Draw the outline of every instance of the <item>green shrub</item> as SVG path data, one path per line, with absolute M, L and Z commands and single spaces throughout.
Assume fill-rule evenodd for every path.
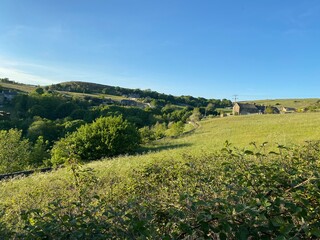
M 175 137 L 181 135 L 184 131 L 184 127 L 185 127 L 183 122 L 181 121 L 177 121 L 179 122 L 176 122 L 169 124 L 169 127 L 167 131 L 166 130 L 166 135 L 171 137 Z
M 166 136 L 165 133 L 167 129 L 166 125 L 165 123 L 161 123 L 157 122 L 151 129 L 154 133 L 154 134 L 155 139 L 160 139 Z
M 155 140 L 155 136 L 154 132 L 149 128 L 151 127 L 146 126 L 144 127 L 139 129 L 139 134 L 140 132 L 141 139 L 143 143 L 147 143 L 151 141 Z
M 3 130 L 0 131 L 0 173 L 5 173 L 17 171 L 21 170 L 27 167 L 29 163 L 31 146 L 28 140 L 22 138 L 22 131 L 14 129 L 7 130 L 9 131 Z
M 71 154 L 75 154 L 83 161 L 88 161 L 132 152 L 137 148 L 140 142 L 140 136 L 136 128 L 120 116 L 118 117 L 101 117 L 91 124 L 82 125 L 77 131 L 62 139 L 55 144 L 51 152 L 52 156 L 52 162 L 55 164 L 59 164 L 65 162 Z

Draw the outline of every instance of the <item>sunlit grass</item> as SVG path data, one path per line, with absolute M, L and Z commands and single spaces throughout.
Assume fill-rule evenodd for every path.
M 292 107 L 298 109 L 307 107 L 314 104 L 318 101 L 320 100 L 319 98 L 308 98 L 304 99 L 276 99 L 251 101 L 247 101 L 250 102 L 255 103 L 268 106 L 268 105 L 282 107 L 280 106 L 288 107 Z
M 34 91 L 37 87 L 32 85 L 18 84 L 5 83 L 1 82 L 0 85 L 1 86 L 5 88 L 18 90 L 19 91 L 25 92 L 29 93 Z
M 267 115 L 233 116 L 224 118 L 215 118 L 202 121 L 200 126 L 194 133 L 183 135 L 182 137 L 175 139 L 170 138 L 154 142 L 149 148 L 145 148 L 145 153 L 134 156 L 121 156 L 116 158 L 100 160 L 85 165 L 94 169 L 99 179 L 99 183 L 96 187 L 99 194 L 104 194 L 110 190 L 110 183 L 120 186 L 127 183 L 128 177 L 133 171 L 151 163 L 161 163 L 163 161 L 185 161 L 185 155 L 191 155 L 195 157 L 210 154 L 222 148 L 227 140 L 237 147 L 248 147 L 250 142 L 256 142 L 259 144 L 267 141 L 271 147 L 277 143 L 285 145 L 301 144 L 308 140 L 320 140 L 320 113 L 309 113 L 307 114 Z M 4 217 L 13 219 L 18 218 L 20 209 L 25 208 L 46 206 L 51 201 L 62 196 L 70 200 L 73 198 L 72 191 L 68 191 L 72 188 L 72 176 L 68 169 L 61 169 L 50 173 L 38 174 L 25 178 L 0 182 L 0 196 L 3 206 L 10 206 L 11 212 Z

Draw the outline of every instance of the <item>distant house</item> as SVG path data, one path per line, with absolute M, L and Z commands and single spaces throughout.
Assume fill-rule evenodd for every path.
M 0 104 L 4 104 L 5 102 L 9 102 L 13 100 L 14 97 L 18 95 L 18 93 L 14 91 L 10 90 L 1 90 L 0 93 Z
M 236 115 L 240 115 L 257 114 L 263 114 L 265 111 L 265 106 L 248 103 L 235 103 L 233 107 L 233 114 Z
M 280 112 L 285 114 L 288 113 L 292 113 L 296 112 L 296 109 L 295 108 L 287 107 L 281 107 Z

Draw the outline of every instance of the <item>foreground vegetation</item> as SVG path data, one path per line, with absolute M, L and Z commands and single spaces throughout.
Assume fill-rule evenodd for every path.
M 129 173 L 124 180 L 117 176 L 102 182 L 91 169 L 71 166 L 72 178 L 63 185 L 73 197 L 59 195 L 46 206 L 39 204 L 27 209 L 23 206 L 25 199 L 20 199 L 20 209 L 13 209 L 8 205 L 2 204 L 3 217 L 2 234 L 16 238 L 29 239 L 184 239 L 206 238 L 211 239 L 269 239 L 273 238 L 284 239 L 310 239 L 320 237 L 319 164 L 319 141 L 299 148 L 289 149 L 278 145 L 278 152 L 264 153 L 263 147 L 245 151 L 232 148 L 228 145 L 220 153 L 198 157 L 185 155 L 183 160 L 170 160 L 145 165 Z M 42 194 L 32 192 L 29 196 L 35 198 Z M 16 218 L 12 219 L 12 214 L 20 218 L 19 225 Z
M 200 238 L 225 239 L 274 239 L 306 239 L 319 238 L 319 185 L 319 147 L 320 131 L 318 123 L 320 119 L 320 113 L 276 115 L 234 117 L 201 121 L 201 127 L 193 134 L 171 140 L 159 141 L 151 145 L 146 146 L 145 150 L 151 152 L 138 156 L 126 156 L 94 162 L 81 166 L 77 165 L 71 155 L 68 167 L 52 173 L 38 174 L 31 177 L 1 182 L 1 235 L 13 238 L 32 239 L 140 239 L 196 239 Z M 237 148 L 227 143 L 220 151 L 228 138 Z M 269 140 L 270 144 L 262 143 Z M 305 143 L 309 139 L 314 141 Z

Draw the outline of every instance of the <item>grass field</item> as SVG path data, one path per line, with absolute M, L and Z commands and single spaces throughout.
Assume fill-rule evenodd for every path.
M 276 99 L 266 100 L 248 101 L 244 101 L 263 105 L 267 106 L 269 105 L 273 106 L 277 106 L 282 107 L 280 106 L 286 107 L 290 107 L 298 109 L 304 108 L 315 104 L 320 100 L 319 98 L 308 98 L 304 99 Z
M 124 99 L 128 99 L 126 97 L 120 96 L 111 95 L 105 94 L 94 94 L 84 93 L 72 92 L 62 91 L 58 91 L 58 92 L 69 95 L 78 97 L 83 98 L 87 96 L 89 97 L 102 98 L 109 98 L 115 101 L 120 101 Z
M 187 161 L 188 156 L 199 157 L 209 155 L 222 148 L 227 140 L 236 146 L 249 148 L 249 142 L 256 142 L 260 144 L 264 142 L 269 142 L 270 148 L 274 148 L 276 143 L 287 145 L 301 144 L 308 140 L 320 140 L 320 113 L 307 113 L 303 114 L 269 115 L 231 116 L 232 117 L 210 119 L 202 121 L 200 126 L 195 132 L 187 134 L 177 139 L 165 139 L 144 147 L 144 153 L 136 156 L 125 156 L 97 161 L 88 164 L 86 166 L 94 169 L 98 178 L 98 182 L 94 187 L 97 194 L 104 195 L 121 188 L 130 185 L 132 180 L 128 176 L 152 163 L 160 166 L 165 163 Z M 40 208 L 45 208 L 49 202 L 53 201 L 58 198 L 63 198 L 71 201 L 75 199 L 72 182 L 72 173 L 67 169 L 61 169 L 51 173 L 37 174 L 30 177 L 5 181 L 0 183 L 0 188 L 1 208 L 6 208 L 6 213 L 2 218 L 4 222 L 15 222 L 19 228 L 21 211 L 35 207 Z M 162 191 L 161 194 L 169 194 Z
M 61 91 L 57 91 L 63 94 L 65 94 L 77 97 L 84 98 L 85 96 L 103 98 L 109 98 L 115 101 L 120 101 L 124 99 L 129 99 L 127 98 L 122 96 L 118 96 L 105 94 L 93 94 L 83 93 L 73 92 Z M 17 90 L 23 92 L 30 93 L 34 91 L 37 87 L 37 86 L 21 84 L 19 83 L 20 84 L 2 83 L 1 81 L 0 86 L 1 86 L 5 88 Z
M 1 82 L 0 85 L 1 86 L 5 88 L 18 90 L 19 91 L 28 93 L 33 92 L 36 88 L 36 86 L 31 85 L 17 84 L 5 83 Z
M 265 115 L 233 116 L 223 118 L 216 118 L 202 121 L 200 126 L 196 131 L 176 139 L 168 139 L 157 141 L 150 145 L 144 147 L 145 154 L 134 156 L 126 156 L 92 162 L 87 165 L 93 168 L 105 179 L 111 176 L 124 176 L 134 169 L 151 162 L 159 162 L 170 159 L 175 160 L 181 160 L 185 154 L 197 156 L 208 153 L 209 154 L 218 150 L 224 147 L 224 143 L 227 141 L 238 147 L 248 147 L 251 142 L 262 143 L 268 141 L 270 148 L 276 147 L 276 143 L 289 146 L 295 144 L 302 144 L 306 141 L 311 140 L 320 140 L 320 113 L 304 113 L 303 114 Z M 64 193 L 64 187 L 57 183 L 53 186 L 51 181 L 56 182 L 64 181 L 66 170 L 62 169 L 53 173 L 41 174 L 19 180 L 14 180 L 6 182 L 1 182 L 1 189 L 0 198 L 4 199 L 8 197 L 18 196 L 25 191 L 19 186 L 45 186 L 47 190 L 58 187 Z

